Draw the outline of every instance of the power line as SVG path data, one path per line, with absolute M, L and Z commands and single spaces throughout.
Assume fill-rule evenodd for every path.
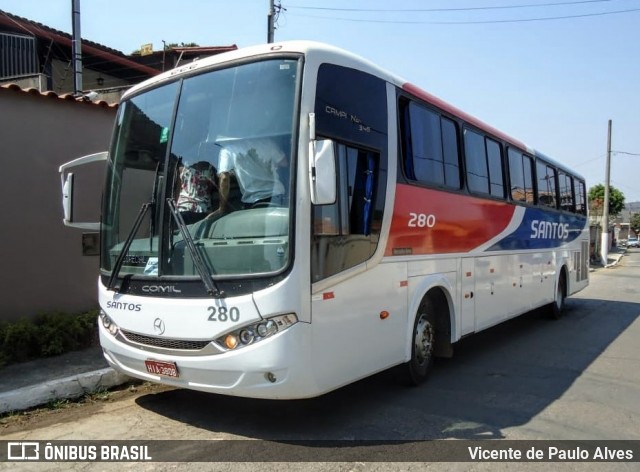
M 580 167 L 590 163 L 596 161 L 604 159 L 607 155 L 600 155 L 600 156 L 587 160 L 577 164 L 573 164 L 573 167 Z M 640 156 L 640 153 L 633 153 L 622 151 L 616 151 L 612 150 L 611 153 L 616 155 L 620 154 L 634 156 Z
M 384 20 L 362 19 L 349 18 L 314 15 L 292 14 L 296 16 L 312 18 L 354 22 L 375 23 L 398 24 L 421 24 L 444 25 L 458 25 L 481 24 L 516 23 L 545 21 L 560 20 L 591 17 L 595 17 L 618 14 L 636 12 L 640 11 L 640 7 L 634 9 L 630 9 L 614 11 L 595 13 L 580 14 L 549 17 L 543 17 L 519 19 L 497 20 L 458 21 L 429 21 L 407 20 Z
M 606 157 L 606 155 L 602 155 L 597 157 L 596 157 L 583 162 L 578 164 L 573 164 L 573 167 L 579 167 L 595 161 L 600 160 Z
M 634 156 L 640 156 L 640 154 L 638 153 L 633 153 L 621 151 L 612 151 L 612 153 L 616 154 L 620 154 Z
M 464 7 L 454 8 L 437 8 L 415 9 L 389 8 L 369 9 L 371 8 L 341 8 L 305 6 L 290 6 L 289 8 L 295 9 L 316 10 L 342 11 L 355 12 L 438 12 L 461 11 L 492 10 L 527 8 L 531 8 L 549 6 L 557 6 L 583 4 L 600 3 L 615 1 L 618 0 L 583 0 L 579 1 L 557 2 L 546 3 L 497 6 Z
M 620 188 L 628 190 L 630 192 L 635 192 L 637 189 L 624 184 L 619 181 L 615 179 L 612 179 L 612 182 L 616 188 L 620 189 Z

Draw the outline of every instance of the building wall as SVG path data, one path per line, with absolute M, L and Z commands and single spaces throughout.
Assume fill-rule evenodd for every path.
M 115 108 L 0 87 L 0 158 L 2 181 L 0 196 L 3 204 L 0 231 L 0 321 L 9 321 L 51 311 L 78 312 L 97 307 L 97 281 L 99 256 L 83 256 L 81 230 L 66 227 L 62 224 L 61 187 L 58 169 L 61 164 L 78 157 L 107 149 L 115 115 Z M 75 189 L 78 219 L 98 221 L 99 217 L 104 163 L 90 165 L 77 173 Z
M 103 73 L 84 67 L 82 75 L 82 90 L 86 91 L 99 89 L 126 86 L 130 86 L 131 83 L 119 78 Z M 53 58 L 51 62 L 52 68 L 51 74 L 53 78 L 52 90 L 59 94 L 74 92 L 74 77 L 71 65 L 67 62 L 62 62 Z M 98 78 L 102 78 L 102 84 L 98 83 Z
M 34 88 L 40 91 L 44 91 L 47 90 L 47 79 L 46 75 L 42 74 L 35 74 L 31 75 L 19 77 L 4 78 L 0 79 L 0 84 L 15 84 L 24 89 Z
M 85 92 L 92 91 L 97 93 L 98 95 L 92 98 L 92 101 L 104 101 L 110 104 L 118 104 L 122 96 L 131 86 L 120 79 L 116 79 L 108 75 L 85 69 L 83 75 L 83 89 Z M 41 92 L 45 92 L 49 90 L 47 76 L 43 74 L 35 74 L 30 76 L 14 77 L 0 79 L 0 85 L 16 85 L 25 90 L 33 88 Z M 69 90 L 61 90 L 66 87 L 58 87 L 56 94 L 73 93 L 73 84 L 69 79 L 67 83 Z M 102 79 L 101 84 L 98 79 Z

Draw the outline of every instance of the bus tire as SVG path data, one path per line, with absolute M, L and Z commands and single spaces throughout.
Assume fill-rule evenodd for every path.
M 554 302 L 551 303 L 550 308 L 550 314 L 553 319 L 557 319 L 561 318 L 564 312 L 565 306 L 567 289 L 566 284 L 566 278 L 565 273 L 566 272 L 562 271 L 559 278 L 556 288 Z
M 415 318 L 411 339 L 411 360 L 404 365 L 404 377 L 408 385 L 417 386 L 424 382 L 427 378 L 432 368 L 435 354 L 436 334 L 436 318 L 431 304 L 427 301 L 421 305 Z

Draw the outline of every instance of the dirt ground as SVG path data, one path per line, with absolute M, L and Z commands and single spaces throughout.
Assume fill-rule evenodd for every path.
M 171 387 L 145 382 L 138 382 L 134 381 L 114 388 L 110 390 L 86 395 L 80 399 L 62 400 L 24 411 L 7 413 L 0 416 L 0 437 L 7 434 L 20 432 L 51 425 L 77 421 L 78 415 L 89 416 L 103 409 L 106 404 L 114 403 L 127 399 L 132 399 L 139 396 L 171 390 Z

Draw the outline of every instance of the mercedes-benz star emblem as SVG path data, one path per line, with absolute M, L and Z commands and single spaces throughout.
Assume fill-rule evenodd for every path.
M 158 318 L 157 317 L 154 321 L 154 331 L 159 334 L 161 335 L 164 333 L 165 329 L 165 325 L 162 319 Z

